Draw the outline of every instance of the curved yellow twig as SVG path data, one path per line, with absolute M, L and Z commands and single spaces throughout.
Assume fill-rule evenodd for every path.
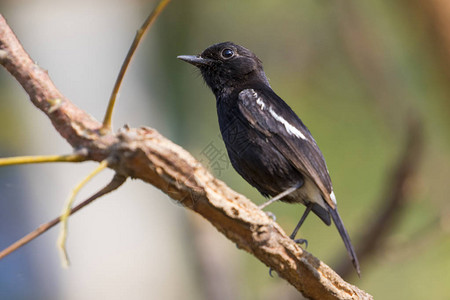
M 70 154 L 66 155 L 59 155 L 37 156 L 20 156 L 14 157 L 0 158 L 0 167 L 5 166 L 14 165 L 27 164 L 40 163 L 63 162 L 81 162 L 87 160 L 86 156 L 79 154 Z
M 103 170 L 108 167 L 108 161 L 109 160 L 105 159 L 87 176 L 73 189 L 65 205 L 60 218 L 61 224 L 61 228 L 57 244 L 59 249 L 61 250 L 62 258 L 62 263 L 64 267 L 68 267 L 69 263 L 66 247 L 65 246 L 67 238 L 67 222 L 71 212 L 73 202 L 76 196 L 84 185 L 90 181 L 93 177 Z
M 156 7 L 147 18 L 141 27 L 137 32 L 132 44 L 123 63 L 120 71 L 117 78 L 113 89 L 103 121 L 102 132 L 107 132 L 111 130 L 112 116 L 113 111 L 118 92 L 126 71 L 135 52 L 138 46 L 144 35 L 156 19 L 164 9 L 171 0 L 161 0 Z

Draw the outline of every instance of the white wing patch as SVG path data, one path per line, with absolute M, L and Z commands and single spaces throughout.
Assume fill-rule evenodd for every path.
M 259 96 L 256 92 L 255 90 L 251 89 L 249 90 L 256 99 L 256 103 L 260 106 L 261 110 L 264 110 L 265 106 L 266 106 L 262 99 Z
M 260 97 L 258 97 L 256 103 L 257 101 L 257 103 L 261 108 L 261 110 L 264 110 L 265 106 L 265 104 Z
M 269 108 L 269 111 L 272 116 L 279 122 L 283 124 L 286 129 L 286 131 L 290 134 L 300 138 L 304 140 L 307 140 L 304 134 L 299 130 L 274 111 L 273 110 L 272 108 Z
M 270 106 L 269 108 L 269 112 L 274 118 L 274 119 L 283 124 L 288 134 L 293 135 L 304 140 L 308 140 L 305 136 L 301 131 L 291 124 L 286 120 L 275 112 Z M 240 92 L 240 94 L 250 92 L 255 99 L 256 97 L 256 103 L 263 111 L 266 107 L 266 102 L 265 104 L 263 100 L 257 93 L 254 89 L 247 89 L 249 90 L 244 90 Z

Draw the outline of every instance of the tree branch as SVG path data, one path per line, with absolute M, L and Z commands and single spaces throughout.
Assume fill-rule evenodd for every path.
M 312 299 L 373 299 L 370 295 L 341 279 L 332 269 L 310 254 L 303 250 L 290 239 L 278 225 L 246 198 L 227 187 L 223 182 L 215 178 L 194 158 L 185 150 L 162 136 L 156 130 L 149 128 L 123 128 L 116 134 L 112 132 L 101 134 L 99 130 L 102 124 L 77 107 L 64 97 L 56 88 L 45 71 L 35 64 L 24 50 L 4 19 L 0 15 L 0 57 L 2 65 L 11 73 L 27 92 L 33 104 L 44 112 L 52 122 L 56 130 L 76 149 L 84 148 L 87 152 L 90 160 L 101 161 L 108 158 L 112 161 L 110 167 L 122 176 L 138 178 L 158 188 L 188 208 L 200 214 L 239 247 L 252 254 L 297 288 L 303 295 Z

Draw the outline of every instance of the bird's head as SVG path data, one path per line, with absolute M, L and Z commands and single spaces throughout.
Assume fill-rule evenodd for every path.
M 262 63 L 256 55 L 247 49 L 231 42 L 225 42 L 213 45 L 204 50 L 200 55 L 184 55 L 178 56 L 179 59 L 187 62 L 199 68 L 205 81 L 212 90 L 216 96 L 220 94 L 227 94 L 244 85 L 257 81 L 269 85 L 263 70 Z

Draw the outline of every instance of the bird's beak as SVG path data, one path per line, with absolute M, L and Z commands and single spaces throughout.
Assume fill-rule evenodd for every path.
M 201 56 L 197 55 L 181 55 L 176 57 L 181 60 L 182 60 L 191 64 L 197 67 L 208 65 L 209 65 L 214 61 L 210 59 L 202 58 Z

